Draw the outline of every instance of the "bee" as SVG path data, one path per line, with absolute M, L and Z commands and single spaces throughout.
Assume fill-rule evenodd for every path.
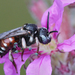
M 14 66 L 16 70 L 17 73 L 17 69 L 15 61 L 14 63 L 14 59 L 12 53 L 13 52 L 15 52 L 16 48 L 14 46 L 16 42 L 18 44 L 18 48 L 19 46 L 22 50 L 21 57 L 22 62 L 23 60 L 23 56 L 24 50 L 27 46 L 31 46 L 33 44 L 37 43 L 37 39 L 40 43 L 45 44 L 46 44 L 50 43 L 51 39 L 50 33 L 57 32 L 59 31 L 49 31 L 51 32 L 48 31 L 49 27 L 49 13 L 48 11 L 47 24 L 47 28 L 41 27 L 43 28 L 38 28 L 37 25 L 33 24 L 29 24 L 29 23 L 24 24 L 24 26 L 16 28 L 6 32 L 0 34 L 0 57 L 2 57 L 8 53 L 9 51 L 9 59 L 12 63 Z M 39 49 L 39 42 L 37 45 L 37 52 Z

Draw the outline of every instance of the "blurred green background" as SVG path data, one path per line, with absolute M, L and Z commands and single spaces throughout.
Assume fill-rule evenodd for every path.
M 0 33 L 13 29 L 19 27 L 24 25 L 22 24 L 29 23 L 35 23 L 28 11 L 26 6 L 26 2 L 28 1 L 25 0 L 0 0 Z M 3 69 L 3 64 L 0 64 L 0 75 L 5 75 Z M 25 72 L 22 66 L 21 71 L 21 75 L 25 75 Z

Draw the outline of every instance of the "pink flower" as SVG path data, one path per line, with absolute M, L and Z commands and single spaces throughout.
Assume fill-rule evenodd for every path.
M 27 3 L 29 12 L 33 18 L 37 23 L 37 25 L 40 25 L 40 22 L 38 21 L 41 21 L 41 18 L 43 14 L 47 9 L 48 8 L 48 4 L 45 2 L 47 1 L 41 0 L 36 1 L 38 0 L 33 0 L 29 1 L 28 5 Z M 40 13 L 40 14 L 39 15 L 39 13 Z
M 38 54 L 38 58 L 33 60 L 29 65 L 26 70 L 26 75 L 51 75 L 52 71 L 51 63 L 51 59 L 50 55 L 55 52 L 59 49 L 60 51 L 63 50 L 64 52 L 68 52 L 73 50 L 74 49 L 75 49 L 74 45 L 75 46 L 74 36 L 72 36 L 69 40 L 68 38 L 67 42 L 65 41 L 64 43 L 60 44 L 61 43 L 57 44 L 59 43 L 53 38 L 56 38 L 56 34 L 55 32 L 51 42 L 47 45 L 44 45 L 40 44 L 40 48 Z M 54 26 L 53 30 L 55 30 L 59 31 L 62 20 L 63 13 L 64 9 L 64 7 L 70 4 L 71 3 L 75 2 L 75 0 L 71 0 L 67 1 L 63 0 L 55 0 L 52 6 L 48 9 L 47 10 L 43 15 L 43 16 L 41 21 L 42 27 L 47 27 L 47 20 L 48 12 L 50 12 L 49 21 L 49 27 L 50 29 L 53 24 Z M 68 48 L 67 47 L 69 47 L 69 51 Z M 73 49 L 72 47 L 73 45 Z M 69 44 L 66 44 L 67 43 Z M 56 51 L 53 51 L 54 50 Z M 41 51 L 43 52 L 40 52 Z
M 47 4 L 42 0 L 37 1 L 35 0 L 36 1 L 32 0 L 29 2 L 32 3 L 28 6 L 30 13 L 35 13 L 32 15 L 36 15 L 36 16 L 40 22 L 43 12 L 44 13 L 45 12 L 47 8 Z M 38 14 L 39 11 L 40 14 Z
M 17 69 L 18 73 L 16 73 L 15 67 L 13 65 L 11 61 L 10 62 L 8 55 L 9 57 L 8 53 L 4 56 L 1 58 L 0 59 L 0 64 L 4 63 L 4 69 L 5 75 L 20 75 L 20 71 L 21 67 L 26 61 L 33 52 L 34 54 L 34 51 L 29 51 L 29 49 L 25 49 L 24 55 L 23 56 L 23 60 L 25 61 L 21 61 L 21 53 L 15 53 L 13 54 L 14 60 L 17 66 Z M 33 50 L 33 49 L 32 48 L 32 50 Z
M 65 66 L 62 62 L 58 62 L 60 63 L 60 68 L 56 67 L 60 74 L 58 74 L 61 75 L 61 74 L 64 75 L 66 73 L 69 73 L 70 71 L 69 67 L 68 66 L 68 62 Z M 66 75 L 67 75 L 68 74 L 66 74 Z
M 49 55 L 42 55 L 37 59 L 36 59 L 30 64 L 29 65 L 26 71 L 26 75 L 51 75 L 52 70 L 51 66 L 51 62 L 50 57 Z
M 69 51 L 75 50 L 75 35 L 73 35 L 70 39 L 66 40 L 62 43 L 58 44 L 58 48 L 59 50 L 63 50 L 65 52 L 71 52 Z
M 41 21 L 42 26 L 44 27 L 48 26 L 46 25 L 47 23 L 47 18 L 48 12 L 50 12 L 49 21 L 49 29 L 54 23 L 55 25 L 54 29 L 58 31 L 60 27 L 62 21 L 62 17 L 64 9 L 61 1 L 59 0 L 55 0 L 53 4 L 50 8 L 46 9 L 48 10 L 44 12 L 46 13 L 44 13 Z M 58 26 L 57 27 L 57 25 L 58 25 Z
M 41 27 L 41 23 L 40 25 L 39 19 L 41 21 L 42 16 L 45 11 L 47 10 L 48 6 L 49 6 L 47 1 L 41 0 L 35 1 L 37 0 L 33 1 L 35 0 L 31 0 L 29 4 L 28 2 L 29 6 L 28 7 L 29 12 L 33 18 L 36 22 L 36 23 L 39 27 L 39 24 Z M 69 26 L 71 25 L 69 19 L 70 19 L 69 16 L 68 7 L 64 9 L 63 17 L 60 29 L 61 34 L 59 36 L 59 41 L 61 42 L 66 39 L 70 38 L 72 34 L 71 29 L 73 27 Z M 50 26 L 50 29 L 53 28 L 53 24 L 51 28 Z M 50 3 L 52 3 L 52 0 L 50 0 Z M 67 25 L 68 27 L 66 30 Z M 39 15 L 39 13 L 40 13 L 40 14 Z M 65 22 L 65 20 L 66 20 L 66 21 Z M 68 35 L 68 33 L 69 33 L 69 34 Z M 66 34 L 67 34 L 67 35 L 66 36 Z
M 54 35 L 55 36 L 51 35 L 53 36 L 51 41 L 49 44 L 45 45 L 40 44 L 39 46 L 39 50 L 38 54 L 36 54 L 37 51 L 36 50 L 34 51 L 33 49 L 30 51 L 29 52 L 26 48 L 26 51 L 25 51 L 23 56 L 24 62 L 21 61 L 21 53 L 19 53 L 13 54 L 14 58 L 14 60 L 17 66 L 18 74 L 17 74 L 15 69 L 11 62 L 10 62 L 8 58 L 8 54 L 7 54 L 2 58 L 0 58 L 0 63 L 4 63 L 4 70 L 6 75 L 20 75 L 20 69 L 21 67 L 29 57 L 30 56 L 34 53 L 35 53 L 35 55 L 38 57 L 33 56 L 35 57 L 32 56 L 30 60 L 32 60 L 30 64 L 28 66 L 26 70 L 26 75 L 51 75 L 52 73 L 51 58 L 52 52 L 53 54 L 58 51 L 59 48 L 60 52 L 62 49 L 64 52 L 68 52 L 73 50 L 74 49 L 75 49 L 74 45 L 75 46 L 74 40 L 75 36 L 75 35 L 73 36 L 68 40 L 67 39 L 65 43 L 65 40 L 64 43 L 60 44 L 58 44 L 57 39 L 55 39 L 57 35 L 55 32 Z M 46 26 L 47 22 L 47 18 L 48 12 L 50 12 L 49 21 L 49 27 L 50 29 L 52 25 L 53 27 L 54 25 L 53 30 L 55 30 L 59 31 L 62 20 L 63 10 L 64 12 L 64 7 L 74 2 L 75 2 L 75 0 L 65 0 L 67 1 L 63 0 L 55 0 L 52 6 L 48 9 L 47 10 L 43 15 L 41 22 L 42 26 L 42 27 L 46 27 L 47 25 Z
M 48 26 L 46 25 L 47 23 L 47 15 L 49 11 L 50 13 L 49 24 L 50 28 L 54 23 L 55 25 L 55 26 L 53 30 L 55 30 L 59 31 L 62 20 L 63 13 L 64 9 L 64 7 L 70 4 L 71 3 L 75 2 L 75 0 L 55 0 L 53 4 L 50 8 L 46 9 L 48 10 L 44 12 L 46 13 L 44 13 L 41 21 L 42 26 L 44 27 Z

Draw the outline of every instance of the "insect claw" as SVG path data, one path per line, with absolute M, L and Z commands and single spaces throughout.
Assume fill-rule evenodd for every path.
M 24 62 L 23 58 L 21 61 Z
M 17 70 L 16 73 L 18 74 Z

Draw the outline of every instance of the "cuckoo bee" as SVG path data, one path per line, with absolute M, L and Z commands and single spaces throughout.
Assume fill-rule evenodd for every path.
M 32 44 L 37 43 L 37 52 L 39 49 L 39 42 L 43 44 L 47 44 L 50 43 L 51 39 L 50 33 L 57 32 L 59 31 L 49 31 L 51 32 L 48 31 L 49 27 L 49 13 L 48 11 L 47 24 L 47 28 L 41 27 L 43 28 L 38 28 L 37 25 L 33 24 L 28 24 L 28 23 L 21 27 L 16 28 L 6 32 L 0 34 L 0 57 L 2 57 L 8 53 L 9 51 L 9 59 L 12 63 L 14 66 L 16 70 L 17 73 L 17 69 L 16 64 L 14 61 L 14 59 L 12 55 L 12 51 L 13 53 L 16 49 L 14 46 L 16 41 L 18 45 L 18 48 L 19 46 L 22 50 L 21 59 L 23 62 L 23 56 L 24 50 L 27 46 L 31 46 Z M 38 39 L 38 44 L 37 42 Z

